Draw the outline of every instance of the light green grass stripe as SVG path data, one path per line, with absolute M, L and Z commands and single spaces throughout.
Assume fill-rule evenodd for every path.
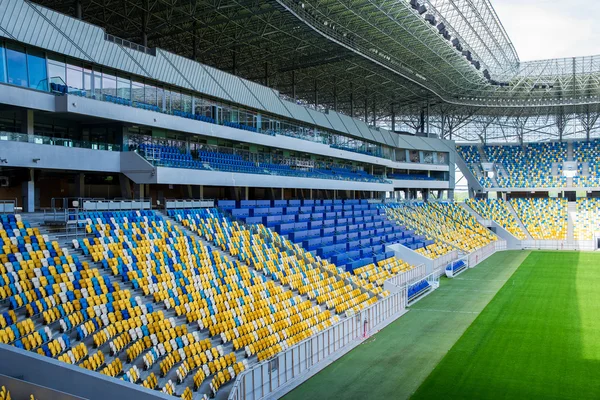
M 600 399 L 600 382 L 597 378 L 600 368 L 600 254 L 567 252 L 534 252 L 525 261 L 439 364 L 414 395 L 414 399 L 588 399 Z
M 288 394 L 284 399 L 398 399 L 407 398 L 412 394 L 464 332 L 528 255 L 527 251 L 506 251 L 494 255 L 475 268 L 464 273 L 452 280 L 442 279 L 440 288 L 414 305 L 408 313 Z

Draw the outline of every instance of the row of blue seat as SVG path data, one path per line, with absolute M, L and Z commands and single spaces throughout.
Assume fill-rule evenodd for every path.
M 417 298 L 422 295 L 431 288 L 431 287 L 430 283 L 426 280 L 425 279 L 420 281 L 409 286 L 407 291 L 408 299 L 409 302 Z

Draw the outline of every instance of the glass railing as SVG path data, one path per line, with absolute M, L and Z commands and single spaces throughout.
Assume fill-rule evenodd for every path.
M 7 132 L 0 131 L 0 141 L 7 141 L 28 143 L 66 147 L 91 149 L 95 150 L 114 151 L 121 151 L 121 146 L 117 144 L 90 141 L 76 140 L 65 138 L 60 138 L 49 136 L 44 136 L 37 134 L 30 135 L 21 133 Z
M 273 119 L 269 116 L 263 116 L 263 127 L 250 123 L 246 124 L 242 121 L 230 121 L 229 119 L 220 117 L 216 120 L 212 116 L 196 114 L 192 112 L 173 109 L 168 110 L 155 103 L 146 103 L 143 98 L 137 99 L 132 99 L 120 97 L 115 93 L 111 94 L 104 93 L 94 90 L 79 89 L 65 85 L 60 79 L 52 78 L 50 82 L 50 90 L 56 94 L 69 94 L 136 108 L 173 115 L 199 121 L 228 126 L 247 131 L 269 135 L 282 135 L 323 144 L 340 149 L 387 159 L 392 159 L 392 149 L 377 145 L 372 149 L 365 150 L 367 143 L 345 143 L 354 140 L 347 137 L 311 127 L 297 125 Z M 228 109 L 219 104 L 222 110 Z M 232 108 L 232 112 L 237 111 L 242 111 Z

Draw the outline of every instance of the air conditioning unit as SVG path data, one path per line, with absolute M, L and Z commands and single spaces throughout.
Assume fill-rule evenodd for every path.
M 0 176 L 0 187 L 8 187 L 9 185 L 9 178 L 4 176 Z

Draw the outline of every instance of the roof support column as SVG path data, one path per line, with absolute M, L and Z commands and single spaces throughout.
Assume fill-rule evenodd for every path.
M 318 106 L 319 102 L 318 91 L 318 86 L 316 78 L 314 81 L 314 102 L 315 106 Z
M 334 85 L 333 96 L 334 104 L 333 106 L 335 111 L 337 112 L 338 108 L 337 88 L 337 85 L 334 81 Z
M 265 86 L 269 87 L 270 86 L 269 73 L 269 66 L 268 62 L 265 62 L 264 69 L 264 82 Z
M 368 125 L 369 122 L 368 119 L 369 114 L 368 109 L 368 92 L 365 93 L 364 106 L 364 119 L 366 124 Z
M 292 81 L 292 96 L 295 102 L 296 98 L 296 80 L 295 71 L 292 71 L 292 77 L 291 75 Z
M 391 131 L 394 132 L 395 132 L 395 109 L 393 101 L 391 104 Z
M 425 133 L 424 132 L 425 126 L 425 109 L 421 109 L 420 117 L 420 121 L 419 126 L 421 134 Z
M 237 62 L 236 57 L 237 51 L 234 47 L 232 55 L 232 73 L 233 75 L 237 75 Z
M 81 1 L 79 0 L 75 0 L 75 5 L 74 3 L 75 11 L 75 17 L 80 20 L 82 19 L 82 8 Z
M 376 100 L 375 97 L 372 103 L 372 108 L 373 114 L 372 125 L 375 126 L 376 126 L 376 119 L 377 115 L 376 106 Z
M 195 61 L 197 61 L 197 46 L 196 27 L 196 21 L 194 20 L 192 24 L 192 59 Z
M 351 82 L 350 93 L 350 115 L 353 119 L 354 117 L 354 101 L 353 90 L 353 86 Z
M 148 26 L 148 2 L 147 0 L 143 0 L 142 5 L 143 3 L 142 8 L 143 8 L 141 16 L 142 32 L 141 31 L 142 44 L 144 47 L 148 47 L 147 24 Z

